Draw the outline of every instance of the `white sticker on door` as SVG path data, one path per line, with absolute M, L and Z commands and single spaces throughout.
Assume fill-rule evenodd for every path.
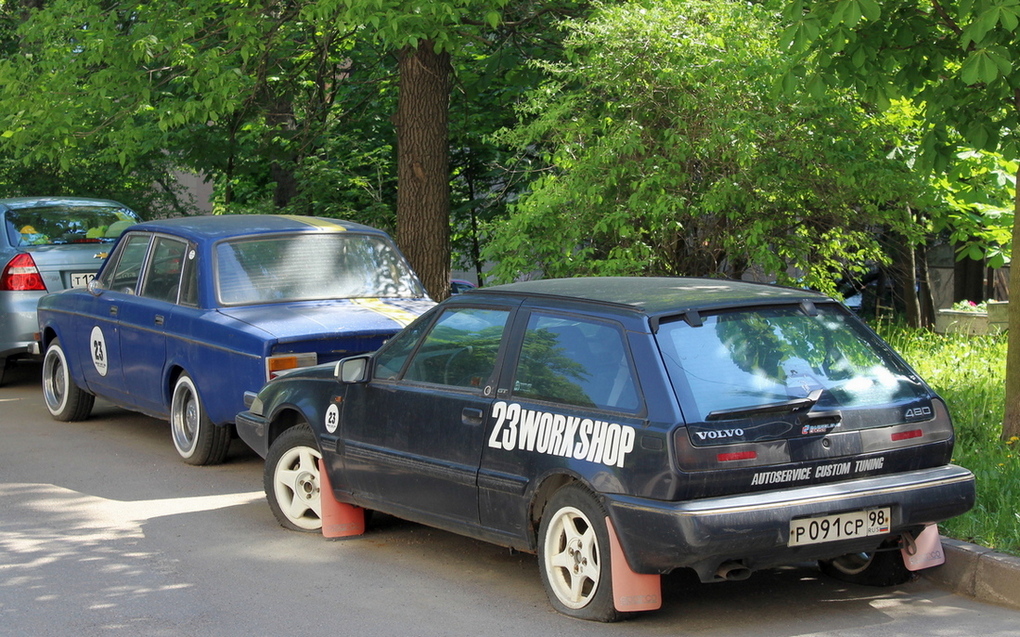
M 339 410 L 336 404 L 330 404 L 325 415 L 325 427 L 328 433 L 332 434 L 337 430 L 339 422 Z
M 98 325 L 91 330 L 90 341 L 90 347 L 92 360 L 96 369 L 100 375 L 106 377 L 108 370 L 108 357 L 104 334 Z

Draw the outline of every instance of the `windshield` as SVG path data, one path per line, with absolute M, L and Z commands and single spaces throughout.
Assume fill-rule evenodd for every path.
M 128 208 L 113 206 L 78 206 L 67 204 L 7 211 L 5 225 L 11 246 L 27 246 L 60 245 L 79 243 L 112 243 L 128 227 L 138 220 Z
M 807 315 L 795 306 L 729 312 L 703 316 L 703 324 L 696 328 L 681 320 L 662 324 L 657 338 L 687 420 L 702 422 L 765 413 L 808 409 L 838 409 L 883 406 L 929 397 L 926 387 L 871 334 L 838 308 L 818 307 L 817 315 Z
M 385 237 L 350 233 L 300 233 L 221 242 L 216 247 L 218 297 L 223 305 L 239 305 L 270 302 L 315 300 L 339 298 L 420 298 L 425 296 L 422 287 L 397 249 Z

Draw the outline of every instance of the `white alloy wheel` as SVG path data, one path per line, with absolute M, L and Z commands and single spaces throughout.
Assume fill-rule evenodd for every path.
M 615 609 L 610 561 L 609 538 L 606 522 L 607 515 L 597 496 L 583 485 L 574 483 L 563 487 L 555 492 L 545 508 L 539 531 L 539 563 L 542 580 L 551 604 L 560 612 L 575 618 L 606 622 L 616 621 L 622 615 Z
M 556 511 L 548 526 L 545 540 L 547 551 L 544 556 L 546 570 L 549 574 L 550 587 L 561 603 L 569 608 L 576 609 L 586 606 L 599 587 L 601 557 L 595 532 L 590 521 L 583 512 L 573 507 L 565 507 Z
M 283 432 L 274 442 L 266 459 L 264 485 L 270 507 L 280 524 L 288 529 L 307 532 L 318 531 L 322 528 L 321 487 L 319 465 L 321 454 L 316 447 L 315 438 L 307 424 L 302 423 Z

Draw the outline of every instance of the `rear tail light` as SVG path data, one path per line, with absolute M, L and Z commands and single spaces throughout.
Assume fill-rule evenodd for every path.
M 791 461 L 788 443 L 785 439 L 772 440 L 759 442 L 745 442 L 697 447 L 692 444 L 687 428 L 679 426 L 674 433 L 675 450 L 679 467 L 684 472 L 721 470 L 783 464 Z
M 20 253 L 10 260 L 0 276 L 0 290 L 7 291 L 46 291 L 46 287 L 39 271 L 31 255 L 27 253 Z
M 317 354 L 313 352 L 309 353 L 297 353 L 277 355 L 272 356 L 267 359 L 266 364 L 267 380 L 271 380 L 283 372 L 289 370 L 304 367 L 312 366 L 317 364 Z

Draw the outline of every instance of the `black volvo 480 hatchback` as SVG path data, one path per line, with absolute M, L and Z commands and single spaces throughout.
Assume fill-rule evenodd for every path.
M 864 584 L 889 585 L 905 582 L 913 571 L 939 562 L 937 522 L 970 510 L 974 501 L 974 475 L 950 463 L 954 434 L 947 406 L 890 347 L 839 302 L 809 291 L 733 281 L 673 278 L 580 278 L 526 282 L 469 291 L 436 306 L 374 353 L 285 374 L 245 399 L 249 408 L 235 419 L 240 436 L 266 458 L 265 486 L 271 508 L 283 527 L 317 532 L 326 503 L 375 510 L 533 553 L 552 606 L 569 616 L 605 621 L 660 606 L 659 575 L 681 568 L 693 569 L 704 582 L 744 579 L 756 570 L 815 559 L 829 575 Z

